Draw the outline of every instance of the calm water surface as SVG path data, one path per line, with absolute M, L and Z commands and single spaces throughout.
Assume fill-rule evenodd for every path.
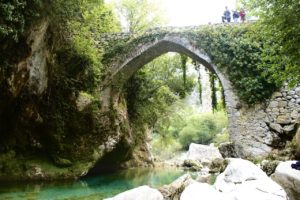
M 73 200 L 92 199 L 101 199 L 114 196 L 115 195 L 126 190 L 143 185 L 149 185 L 153 187 L 158 187 L 172 182 L 177 178 L 186 173 L 182 170 L 178 169 L 130 169 L 110 174 L 94 177 L 84 179 L 73 182 L 40 183 L 16 183 L 7 185 L 2 183 L 0 186 L 0 200 L 19 200 L 23 199 L 34 200 L 46 200 L 50 199 L 61 200 L 63 199 L 68 200 L 75 199 Z

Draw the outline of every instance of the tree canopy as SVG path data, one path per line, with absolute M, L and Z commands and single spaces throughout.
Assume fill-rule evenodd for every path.
M 143 0 L 118 0 L 120 1 L 115 1 L 115 5 L 119 15 L 120 15 L 120 20 L 123 21 L 123 25 L 125 26 L 126 31 L 133 32 L 140 32 L 153 27 L 161 26 L 165 24 L 166 20 L 164 16 L 162 7 L 159 3 L 159 1 Z
M 267 64 L 260 66 L 265 72 L 265 74 L 269 76 L 279 84 L 286 81 L 291 85 L 297 85 L 300 81 L 300 2 L 297 0 L 244 0 L 243 3 L 253 14 L 259 16 L 258 24 L 259 32 L 263 37 L 266 47 L 262 55 Z

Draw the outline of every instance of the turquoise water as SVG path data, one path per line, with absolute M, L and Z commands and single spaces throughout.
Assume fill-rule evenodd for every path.
M 182 170 L 178 169 L 130 169 L 106 175 L 88 178 L 72 182 L 41 183 L 16 183 L 8 185 L 2 183 L 0 186 L 0 199 L 15 200 L 27 199 L 30 200 L 49 200 L 47 199 L 64 200 L 101 199 L 113 196 L 121 192 L 143 185 L 149 185 L 153 187 L 158 187 L 172 182 L 177 178 L 186 173 Z

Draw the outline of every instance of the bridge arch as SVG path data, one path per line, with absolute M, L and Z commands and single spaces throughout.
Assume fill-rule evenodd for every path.
M 210 57 L 206 54 L 204 50 L 197 48 L 189 38 L 172 35 L 167 35 L 162 38 L 138 47 L 132 52 L 129 55 L 125 61 L 114 68 L 112 75 L 109 78 L 109 85 L 121 87 L 133 74 L 149 62 L 163 54 L 170 52 L 176 52 L 187 56 L 200 63 L 213 73 L 217 75 L 223 87 L 224 91 L 226 105 L 226 109 L 228 114 L 229 122 L 229 131 L 234 132 L 233 128 L 236 127 L 232 124 L 239 115 L 237 114 L 239 113 L 237 109 L 239 100 L 237 96 L 232 88 L 231 84 L 226 75 L 215 66 L 212 62 Z

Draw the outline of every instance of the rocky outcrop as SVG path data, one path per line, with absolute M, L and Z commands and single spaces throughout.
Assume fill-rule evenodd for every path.
M 237 152 L 235 148 L 235 145 L 231 142 L 224 142 L 226 143 L 221 143 L 218 148 L 223 158 L 234 158 L 238 157 Z
M 162 200 L 164 199 L 162 194 L 157 190 L 149 187 L 150 186 L 142 186 L 135 188 L 119 194 L 114 197 L 106 199 L 104 200 Z
M 296 163 L 296 161 L 286 161 L 288 162 L 283 162 L 278 165 L 276 169 L 274 174 L 272 174 L 271 178 L 284 188 L 284 189 L 287 193 L 290 199 L 291 200 L 300 200 L 300 189 L 299 191 L 300 185 L 300 170 L 293 169 L 291 166 L 293 163 Z
M 258 167 L 249 161 L 235 158 L 230 158 L 232 159 L 228 159 L 229 164 L 228 165 L 224 172 L 219 175 L 216 180 L 214 187 L 223 194 L 227 195 L 233 199 L 243 200 L 248 199 L 264 200 L 268 199 L 277 200 L 287 200 L 287 196 L 285 192 L 278 184 L 273 181 Z
M 180 200 L 197 200 L 201 199 L 206 200 L 227 200 L 227 198 L 215 189 L 210 185 L 205 183 L 201 183 L 195 182 L 191 184 L 183 191 L 183 192 L 181 195 Z
M 260 164 L 262 170 L 269 176 L 275 172 L 276 168 L 280 162 L 281 161 L 273 160 L 263 160 Z
M 204 145 L 192 143 L 189 145 L 189 149 L 187 155 L 187 159 L 193 160 L 197 160 L 201 162 L 206 161 L 211 161 L 217 158 L 222 158 L 222 156 L 219 151 L 218 148 L 211 146 Z
M 175 180 L 175 181 L 168 185 L 165 185 L 159 188 L 158 190 L 163 194 L 164 198 L 164 200 L 179 200 L 181 194 L 187 186 L 194 182 L 195 182 L 192 178 L 190 174 L 186 174 Z
M 185 160 L 184 161 L 182 166 L 188 168 L 189 170 L 196 171 L 200 171 L 203 167 L 203 166 L 200 161 L 197 160 L 187 159 Z

